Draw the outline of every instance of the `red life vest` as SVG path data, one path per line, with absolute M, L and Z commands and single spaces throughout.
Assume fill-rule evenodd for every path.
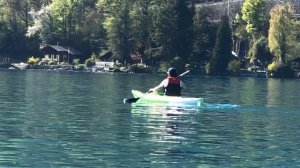
M 168 77 L 167 80 L 168 80 L 168 84 L 166 88 L 165 86 L 165 95 L 170 96 L 181 96 L 181 92 L 180 79 L 179 77 Z

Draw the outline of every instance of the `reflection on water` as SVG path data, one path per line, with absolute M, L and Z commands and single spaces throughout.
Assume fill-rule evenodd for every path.
M 299 116 L 296 118 L 285 114 L 285 120 L 281 120 L 282 114 L 269 110 L 265 107 L 238 106 L 225 104 L 223 109 L 221 104 L 215 104 L 217 108 L 213 108 L 214 104 L 209 104 L 208 108 L 204 108 L 199 110 L 193 110 L 180 108 L 158 107 L 131 106 L 131 124 L 132 130 L 130 133 L 131 138 L 137 141 L 143 141 L 145 146 L 151 146 L 147 160 L 156 164 L 163 164 L 193 167 L 201 166 L 226 167 L 271 167 L 295 165 L 300 165 L 300 161 L 296 160 L 300 151 L 297 147 L 300 143 L 295 139 L 299 137 L 299 130 L 300 126 L 298 122 Z M 284 122 L 294 123 L 294 125 L 290 125 Z
M 215 121 L 220 121 L 220 117 L 222 122 L 226 122 L 226 116 L 217 114 L 212 111 L 184 109 L 182 108 L 158 107 L 132 106 L 131 110 L 132 120 L 132 127 L 138 129 L 131 132 L 131 136 L 135 137 L 138 131 L 142 129 L 146 132 L 146 137 L 143 137 L 145 143 L 153 147 L 151 153 L 149 154 L 156 163 L 162 164 L 167 162 L 170 165 L 184 166 L 195 167 L 200 165 L 205 166 L 205 165 L 224 166 L 227 161 L 223 159 L 231 156 L 226 156 L 227 149 L 222 147 L 223 142 L 228 140 L 230 137 L 230 130 L 225 128 L 221 123 Z

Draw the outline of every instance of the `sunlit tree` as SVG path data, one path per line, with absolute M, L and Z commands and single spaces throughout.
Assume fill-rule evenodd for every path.
M 270 51 L 275 57 L 277 62 L 281 64 L 286 62 L 286 56 L 289 51 L 289 45 L 290 43 L 294 43 L 292 33 L 293 28 L 294 24 L 292 20 L 293 9 L 291 5 L 289 4 L 278 4 L 271 9 L 270 14 L 270 26 L 268 40 Z
M 256 34 L 262 31 L 263 31 L 264 26 L 266 21 L 266 18 L 264 9 L 266 4 L 266 0 L 245 0 L 242 7 L 242 18 L 246 23 L 246 32 L 253 36 L 258 35 Z

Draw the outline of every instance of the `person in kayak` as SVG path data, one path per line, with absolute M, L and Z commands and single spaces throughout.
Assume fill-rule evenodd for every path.
M 175 68 L 171 67 L 170 69 L 169 67 L 167 74 L 168 74 L 167 78 L 162 81 L 159 85 L 153 88 L 149 89 L 149 93 L 152 92 L 156 92 L 160 90 L 164 90 L 164 94 L 167 96 L 181 96 L 181 89 L 186 89 L 186 87 L 184 83 L 180 79 Z

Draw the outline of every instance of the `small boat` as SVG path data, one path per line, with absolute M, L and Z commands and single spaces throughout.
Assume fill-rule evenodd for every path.
M 133 90 L 131 91 L 134 97 L 135 98 L 129 99 L 125 99 L 124 102 L 129 103 L 135 103 L 143 105 L 154 105 L 173 106 L 185 106 L 196 107 L 198 108 L 202 106 L 204 101 L 203 102 L 203 98 L 190 97 L 186 97 L 168 96 L 160 95 L 156 93 L 144 93 L 140 91 L 136 90 Z
M 24 63 L 22 62 L 20 63 L 15 63 L 11 64 L 12 66 L 22 70 L 26 69 L 28 67 L 28 63 Z

